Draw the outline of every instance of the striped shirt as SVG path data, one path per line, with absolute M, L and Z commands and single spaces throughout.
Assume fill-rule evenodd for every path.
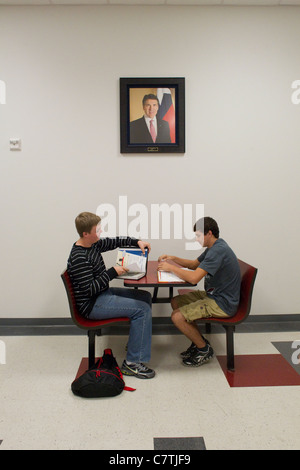
M 70 253 L 68 261 L 67 268 L 73 286 L 76 303 L 79 313 L 85 317 L 88 317 L 99 294 L 108 289 L 110 281 L 118 276 L 116 270 L 112 267 L 107 270 L 101 253 L 119 248 L 131 246 L 137 247 L 138 240 L 128 237 L 117 237 L 115 238 L 104 238 L 93 244 L 91 247 L 87 248 L 74 244 Z

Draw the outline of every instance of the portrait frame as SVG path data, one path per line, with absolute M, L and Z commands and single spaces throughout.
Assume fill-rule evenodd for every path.
M 120 150 L 122 154 L 133 153 L 149 154 L 180 153 L 185 153 L 185 78 L 120 78 Z M 152 95 L 158 96 L 158 103 L 157 120 L 160 124 L 155 141 L 149 140 L 150 134 L 148 131 L 141 136 L 136 131 L 137 127 L 144 115 L 144 110 L 143 97 Z M 163 132 L 161 129 L 162 124 Z

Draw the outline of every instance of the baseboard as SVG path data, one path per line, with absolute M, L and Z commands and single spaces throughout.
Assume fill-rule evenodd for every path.
M 71 318 L 2 318 L 0 321 L 0 336 L 27 336 L 44 335 L 48 336 L 55 335 L 86 335 L 86 331 L 78 328 L 73 322 Z M 236 326 L 236 332 L 241 333 L 247 333 L 252 332 L 256 333 L 263 332 L 271 332 L 300 331 L 300 314 L 283 314 L 281 315 L 250 315 L 246 321 Z M 169 317 L 153 317 L 153 335 L 180 334 Z M 115 326 L 103 328 L 102 335 L 126 335 L 129 331 L 129 324 L 121 324 Z M 211 333 L 224 333 L 224 329 L 219 325 L 212 324 Z M 205 326 L 202 326 L 204 331 Z

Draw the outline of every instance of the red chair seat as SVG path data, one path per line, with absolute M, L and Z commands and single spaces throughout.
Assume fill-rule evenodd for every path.
M 109 319 L 95 320 L 90 320 L 86 318 L 79 314 L 76 304 L 75 299 L 73 287 L 67 270 L 65 270 L 61 275 L 66 290 L 71 316 L 72 319 L 77 326 L 82 329 L 87 330 L 88 338 L 88 345 L 89 367 L 91 367 L 95 362 L 95 335 L 100 336 L 101 334 L 101 329 L 106 326 L 116 325 L 122 323 L 127 323 L 131 320 L 127 317 L 122 317 Z

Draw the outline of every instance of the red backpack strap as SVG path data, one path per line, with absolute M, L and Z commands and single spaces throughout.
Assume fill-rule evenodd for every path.
M 122 372 L 120 368 L 118 367 L 117 367 L 121 377 L 124 383 L 124 390 L 129 391 L 134 391 L 137 389 L 133 388 L 126 386 L 124 380 Z
M 105 349 L 104 352 L 104 356 L 105 354 L 113 356 L 112 351 L 111 349 Z M 120 376 L 124 383 L 125 384 L 124 380 L 123 375 L 121 371 L 121 370 L 118 365 L 116 367 L 120 375 Z M 125 385 L 124 386 L 124 390 L 129 391 L 134 391 L 137 389 L 129 387 L 128 387 Z

